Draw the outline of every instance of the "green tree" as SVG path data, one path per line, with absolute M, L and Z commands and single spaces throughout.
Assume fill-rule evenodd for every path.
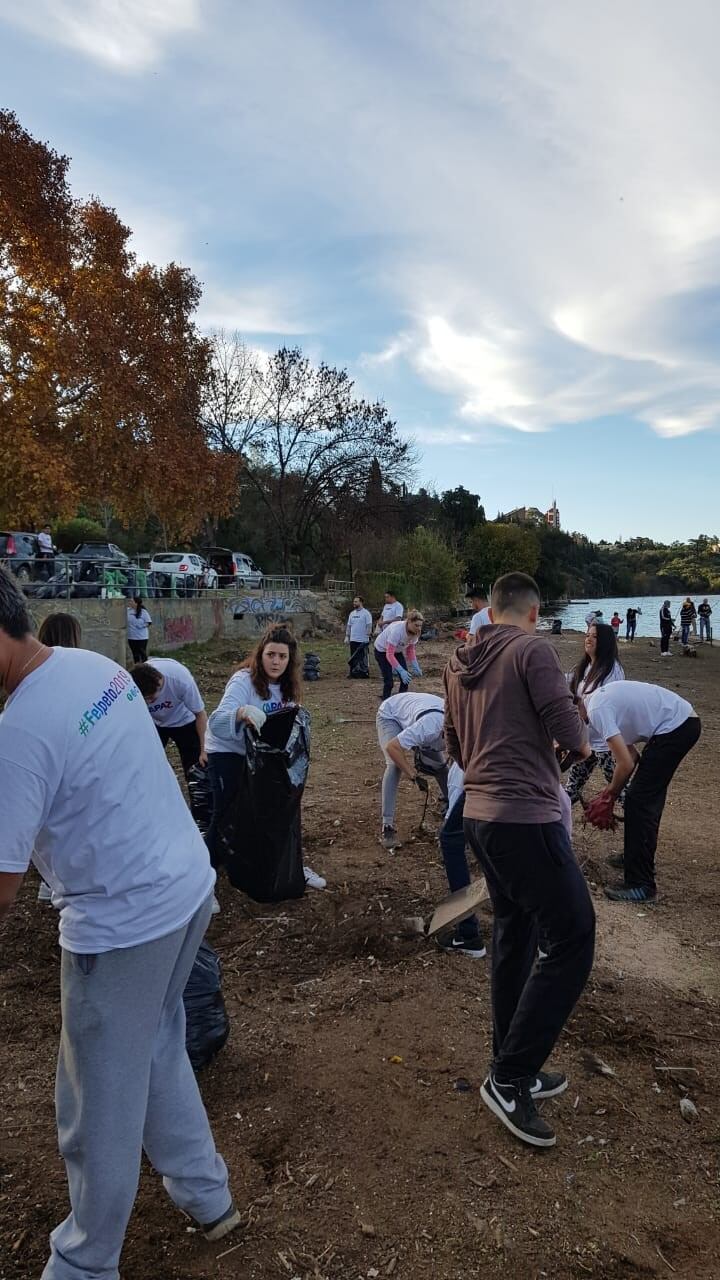
M 534 575 L 539 562 L 540 550 L 538 539 L 532 530 L 509 524 L 486 523 L 475 527 L 466 540 L 463 552 L 469 581 L 489 591 L 496 579 L 507 572 L 516 571 Z
M 452 544 L 456 546 L 461 545 L 475 526 L 485 522 L 485 514 L 479 495 L 470 492 L 461 485 L 454 489 L 443 492 L 440 501 L 440 518 L 442 526 Z
M 459 596 L 463 566 L 460 559 L 450 550 L 442 539 L 422 526 L 398 540 L 394 557 L 394 562 L 404 574 L 419 583 L 423 602 L 439 605 L 449 605 Z

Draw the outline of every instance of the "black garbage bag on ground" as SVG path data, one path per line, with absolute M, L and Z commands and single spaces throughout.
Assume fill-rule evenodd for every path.
M 238 776 L 237 793 L 222 822 L 223 859 L 231 883 L 258 902 L 275 902 L 302 896 L 306 888 L 302 861 L 301 802 L 309 766 L 310 716 L 304 708 L 293 707 L 270 714 L 259 736 L 245 725 L 245 767 Z
M 222 974 L 219 956 L 207 942 L 203 941 L 200 946 L 183 994 L 186 1019 L 186 1047 L 193 1069 L 197 1071 L 206 1066 L 225 1044 L 229 1035 L 230 1025 L 222 993 L 221 982 Z
M 350 678 L 363 679 L 369 678 L 369 644 L 363 644 L 355 647 L 349 660 L 349 672 Z

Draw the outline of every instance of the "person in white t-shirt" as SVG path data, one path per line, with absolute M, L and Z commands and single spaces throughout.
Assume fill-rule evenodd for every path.
M 147 646 L 149 638 L 149 628 L 152 624 L 152 618 L 143 601 L 142 596 L 135 596 L 132 605 L 127 607 L 127 630 L 128 642 L 135 663 L 144 663 L 147 659 Z
M 172 740 L 177 746 L 186 780 L 191 768 L 197 764 L 204 766 L 207 762 L 205 747 L 205 738 L 208 722 L 203 700 L 195 680 L 188 668 L 175 659 L 154 657 L 150 663 L 139 664 L 133 668 L 132 675 L 145 700 L 163 746 Z
M 579 703 L 581 714 L 588 724 L 590 733 L 603 739 L 615 758 L 615 770 L 609 786 L 585 810 L 586 819 L 601 830 L 614 826 L 613 811 L 615 801 L 627 783 L 624 824 L 624 886 L 605 890 L 606 896 L 616 901 L 643 902 L 656 898 L 655 859 L 659 828 L 670 783 L 679 765 L 701 736 L 701 724 L 691 704 L 675 693 L 660 686 L 627 680 L 607 685 L 588 694 Z M 646 743 L 639 762 L 636 743 Z
M 387 700 L 392 694 L 395 674 L 400 679 L 400 691 L 409 684 L 412 677 L 422 677 L 422 671 L 417 660 L 416 647 L 421 635 L 424 621 L 423 615 L 417 610 L 410 610 L 405 620 L 392 623 L 385 627 L 376 638 L 374 648 L 375 657 L 383 678 L 382 698 Z
M 625 679 L 625 672 L 619 660 L 617 641 L 613 628 L 606 624 L 592 623 L 584 638 L 582 655 L 574 669 L 565 676 L 574 697 L 582 697 L 597 689 L 613 682 Z M 591 756 L 573 764 L 569 771 L 565 788 L 572 805 L 581 800 L 583 790 L 596 767 L 600 768 L 607 782 L 611 782 L 615 766 L 615 761 L 603 738 L 590 733 Z M 624 795 L 620 794 L 620 803 L 624 804 Z
M 135 1198 L 143 1148 L 178 1208 L 195 1220 L 210 1239 L 218 1239 L 241 1223 L 229 1190 L 227 1169 L 216 1148 L 186 1048 L 183 991 L 211 915 L 214 871 L 132 677 L 113 660 L 81 649 L 49 649 L 32 636 L 24 598 L 9 576 L 0 570 L 0 684 L 9 696 L 0 722 L 0 920 L 9 912 L 31 860 L 51 887 L 59 912 L 62 1026 L 55 1092 L 60 1153 L 65 1160 L 71 1206 L 69 1215 L 50 1235 L 51 1252 L 42 1280 L 68 1280 L 72 1277 L 117 1277 L 124 1235 Z
M 378 633 L 391 623 L 402 619 L 404 614 L 404 606 L 398 599 L 393 589 L 388 588 L 384 595 L 384 605 L 378 620 L 377 627 Z
M 437 782 L 442 794 L 447 802 L 447 759 L 445 754 L 443 730 L 444 700 L 436 695 L 408 693 L 394 695 L 381 703 L 376 719 L 378 742 L 386 762 L 381 791 L 382 817 L 380 843 L 391 852 L 400 845 L 395 825 L 395 812 L 399 782 L 403 776 L 427 791 L 427 782 L 406 753 L 416 748 L 421 750 Z
M 473 589 L 467 593 L 467 597 L 470 601 L 474 611 L 468 627 L 468 638 L 476 637 L 478 632 L 482 626 L 492 625 L 492 620 L 488 605 L 488 601 L 485 595 L 477 589 Z
M 292 631 L 284 625 L 274 625 L 269 627 L 243 666 L 233 674 L 227 684 L 219 705 L 209 718 L 205 739 L 205 749 L 214 798 L 213 817 L 206 838 L 213 865 L 217 866 L 222 860 L 220 831 L 226 814 L 233 800 L 237 780 L 238 756 L 245 753 L 244 725 L 248 725 L 260 734 L 268 715 L 300 704 L 300 673 L 297 640 Z M 308 867 L 303 867 L 307 886 L 321 890 L 326 887 L 326 880 Z
M 348 617 L 346 626 L 345 641 L 350 646 L 349 669 L 348 678 L 369 678 L 368 663 L 368 655 L 369 643 L 372 630 L 372 616 L 365 606 L 362 596 L 356 596 L 353 601 L 353 608 Z

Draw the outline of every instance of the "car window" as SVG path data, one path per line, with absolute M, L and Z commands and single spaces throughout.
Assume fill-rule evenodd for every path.
M 180 563 L 184 558 L 183 554 L 171 553 L 158 553 L 153 558 L 156 563 Z
M 199 567 L 201 563 L 198 557 L 194 555 L 190 555 L 188 558 L 192 564 Z
M 7 545 L 8 535 L 4 534 L 0 534 L 0 554 L 5 553 Z

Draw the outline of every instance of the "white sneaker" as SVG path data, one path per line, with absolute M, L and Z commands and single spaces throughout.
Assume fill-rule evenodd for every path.
M 211 912 L 212 915 L 216 915 L 221 913 L 221 907 L 216 895 L 213 895 L 213 898 Z
M 41 880 L 37 896 L 37 901 L 46 903 L 52 901 L 52 892 L 50 888 L 44 880 Z
M 311 868 L 303 866 L 306 885 L 317 890 L 325 890 L 327 883 L 326 879 L 316 873 Z

